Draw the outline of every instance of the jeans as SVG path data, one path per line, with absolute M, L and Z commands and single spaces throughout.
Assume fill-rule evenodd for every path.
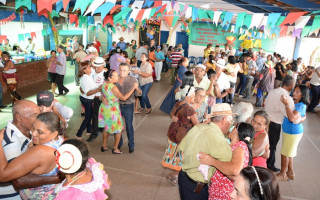
M 222 99 L 216 98 L 216 104 L 221 103 L 223 103 L 223 99 L 221 98 Z
M 270 168 L 274 168 L 275 166 L 274 167 L 275 162 L 275 158 L 276 148 L 280 138 L 281 130 L 281 124 L 277 124 L 277 123 L 271 121 L 269 127 L 269 142 L 270 148 L 269 146 L 270 151 L 270 155 L 267 161 L 267 166 L 270 170 Z
M 159 81 L 160 81 L 161 77 L 161 73 L 163 65 L 163 64 L 162 60 L 161 62 L 155 62 L 155 68 L 156 80 Z
M 123 105 L 120 104 L 120 107 L 121 113 L 125 120 L 126 129 L 128 141 L 128 144 L 129 148 L 134 148 L 134 136 L 133 119 L 134 107 L 134 103 L 131 104 Z M 122 136 L 121 135 L 121 139 L 118 147 L 120 148 L 122 146 L 123 142 Z
M 310 104 L 308 107 L 307 111 L 313 111 L 315 107 L 319 104 L 320 92 L 320 85 L 318 86 L 316 86 L 311 84 L 311 96 L 312 96 Z
M 1 81 L 0 82 L 0 106 L 4 104 L 2 104 L 3 94 L 3 89 Z
M 178 181 L 180 197 L 181 200 L 208 200 L 209 195 L 208 192 L 208 185 L 206 184 L 203 188 L 199 194 L 194 192 L 195 188 L 196 188 L 196 184 L 187 179 L 186 175 L 182 170 L 179 172 Z
M 67 92 L 69 92 L 68 88 L 66 88 L 63 84 L 64 79 L 64 75 L 57 74 L 56 77 L 56 83 L 58 87 L 59 93 L 61 95 L 62 95 Z
M 246 98 L 250 99 L 251 97 L 251 89 L 254 79 L 255 78 L 247 78 L 245 90 L 245 98 Z
M 230 88 L 233 88 L 233 93 L 232 94 L 228 94 L 227 97 L 227 103 L 232 104 L 233 104 L 233 102 L 235 91 L 235 83 L 231 82 L 230 83 Z
M 92 104 L 93 100 L 91 99 L 87 99 L 81 96 L 80 95 L 80 99 L 81 103 L 85 109 L 85 117 L 76 135 L 77 137 L 81 137 L 84 130 L 86 128 L 88 133 L 91 133 L 91 127 L 92 109 Z
M 151 106 L 148 96 L 149 91 L 152 85 L 152 81 L 151 83 L 148 83 L 142 86 L 140 86 L 140 88 L 142 91 L 142 95 L 140 99 L 140 104 L 141 108 L 145 108 L 146 107 L 147 109 L 151 108 Z
M 80 83 L 79 74 L 79 63 L 77 62 L 75 62 L 75 82 L 78 87 Z
M 94 98 L 93 100 L 93 104 L 92 121 L 92 134 L 97 136 L 99 132 L 98 123 L 99 107 L 100 109 L 101 102 L 99 98 Z
M 246 85 L 247 77 L 245 74 L 241 73 L 239 75 L 240 80 L 236 90 L 235 93 L 238 93 L 239 89 L 240 91 L 239 95 L 242 95 L 244 91 Z

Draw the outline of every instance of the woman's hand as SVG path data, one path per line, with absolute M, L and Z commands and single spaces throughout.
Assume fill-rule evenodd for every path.
M 172 118 L 172 122 L 177 122 L 178 121 L 178 117 L 174 116 Z
M 101 100 L 104 105 L 108 105 L 108 101 L 107 98 L 101 96 Z
M 2 143 L 4 135 L 4 133 L 5 129 L 3 129 L 5 128 L 1 129 L 0 134 L 0 143 Z
M 139 85 L 136 81 L 134 84 L 134 88 L 138 90 L 139 89 Z
M 286 96 L 284 95 L 282 95 L 280 100 L 281 100 L 282 103 L 286 106 L 290 105 L 289 104 L 289 102 Z
M 202 152 L 198 153 L 200 154 L 199 157 L 200 164 L 204 164 L 213 166 L 213 163 L 215 159 L 211 156 Z

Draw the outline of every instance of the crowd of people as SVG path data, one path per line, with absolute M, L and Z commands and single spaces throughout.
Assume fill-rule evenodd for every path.
M 280 199 L 278 181 L 295 180 L 293 159 L 297 154 L 298 145 L 303 135 L 303 122 L 306 118 L 306 112 L 313 112 L 319 102 L 320 68 L 305 67 L 300 58 L 291 62 L 276 53 L 268 55 L 262 51 L 256 52 L 251 49 L 236 49 L 226 44 L 224 49 L 209 44 L 204 51 L 204 62 L 191 67 L 180 43 L 177 47 L 158 46 L 153 39 L 138 45 L 134 39 L 127 44 L 121 36 L 118 43 L 114 41 L 108 54 L 102 55 L 100 41 L 95 37 L 93 43 L 87 45 L 86 50 L 83 45 L 76 43 L 76 47 L 70 46 L 65 55 L 63 46 L 58 46 L 56 51 L 51 51 L 51 57 L 47 60 L 48 80 L 51 84 L 51 91 L 42 91 L 37 94 L 37 104 L 21 98 L 14 89 L 9 89 L 13 100 L 13 119 L 0 133 L 0 183 L 0 194 L 4 194 L 3 198 L 42 199 L 106 199 L 105 190 L 109 189 L 111 183 L 101 164 L 89 156 L 88 148 L 82 136 L 84 131 L 89 137 L 86 142 L 93 142 L 102 131 L 101 153 L 111 150 L 113 154 L 124 154 L 121 150 L 123 143 L 122 133 L 125 126 L 128 140 L 129 153 L 133 153 L 135 149 L 133 119 L 135 114 L 150 114 L 153 108 L 148 95 L 153 83 L 161 81 L 161 72 L 165 72 L 164 76 L 172 83 L 172 88 L 160 106 L 160 110 L 169 115 L 171 121 L 167 133 L 168 139 L 161 165 L 173 171 L 165 178 L 170 184 L 179 186 L 180 199 L 211 199 Z M 67 139 L 66 128 L 74 110 L 59 103 L 54 97 L 60 95 L 68 95 L 69 89 L 64 86 L 64 76 L 66 72 L 66 56 L 70 56 L 75 64 L 75 83 L 79 88 L 80 110 L 84 117 L 74 139 Z M 4 70 L 1 74 L 14 74 L 14 64 L 10 62 L 10 55 L 3 51 Z M 281 160 L 281 170 L 275 166 L 276 148 L 282 135 Z M 114 143 L 112 147 L 107 147 L 107 141 L 110 135 L 114 135 Z M 240 98 L 250 99 L 253 94 L 257 98 L 254 105 Z M 309 94 L 312 96 L 310 105 Z M 254 112 L 254 106 L 259 110 Z

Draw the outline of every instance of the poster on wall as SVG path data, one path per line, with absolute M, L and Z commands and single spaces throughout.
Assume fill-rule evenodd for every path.
M 150 40 L 153 39 L 155 40 L 155 44 L 158 45 L 159 45 L 160 39 L 160 31 L 161 21 L 159 20 L 147 20 L 146 24 L 142 27 L 140 27 L 139 34 L 139 42 L 141 45 L 141 42 L 145 42 L 149 43 Z
M 229 32 L 230 31 L 221 30 L 221 27 L 216 26 L 211 23 L 192 23 L 190 26 L 189 44 L 193 45 L 202 46 L 206 46 L 211 43 L 215 46 L 218 45 L 221 47 L 226 45 L 225 44 L 229 41 L 227 41 L 227 37 L 232 37 L 236 38 L 232 41 L 232 46 L 237 49 L 243 41 L 244 40 L 239 40 L 239 35 Z M 269 39 L 271 38 L 261 39 L 255 39 L 249 38 L 253 44 L 256 44 L 257 44 L 256 40 L 259 40 L 260 45 L 254 45 L 254 48 L 254 49 L 258 49 L 255 47 L 262 46 L 262 49 L 272 52 L 274 51 L 276 46 L 277 38 Z

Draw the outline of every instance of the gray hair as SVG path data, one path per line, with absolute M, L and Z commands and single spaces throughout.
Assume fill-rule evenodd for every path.
M 291 86 L 295 84 L 294 82 L 295 80 L 292 76 L 288 75 L 284 77 L 282 82 L 281 86 Z
M 239 115 L 235 116 L 235 122 L 238 123 L 243 122 L 247 122 L 247 120 L 252 116 L 253 110 L 254 112 L 253 105 L 251 103 L 241 102 L 240 103 L 236 105 L 233 109 L 233 113 L 237 113 Z

